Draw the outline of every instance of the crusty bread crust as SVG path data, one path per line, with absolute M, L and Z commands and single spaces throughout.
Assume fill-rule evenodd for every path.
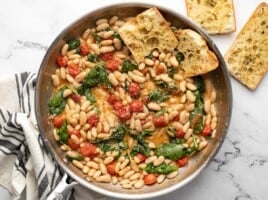
M 204 74 L 217 68 L 219 64 L 218 60 L 215 54 L 211 51 L 209 49 L 206 42 L 202 37 L 201 35 L 194 31 L 190 29 L 179 29 L 174 32 L 179 42 L 177 49 L 184 54 L 184 59 L 180 64 L 179 66 L 184 73 L 185 78 L 186 77 L 190 77 L 199 75 Z
M 178 44 L 177 40 L 169 25 L 158 10 L 158 9 L 154 7 L 144 11 L 144 12 L 138 15 L 135 19 L 131 20 L 124 25 L 119 29 L 119 33 L 121 37 L 130 50 L 134 58 L 137 63 L 143 62 L 145 57 L 149 55 L 153 49 L 158 49 L 161 53 L 166 51 L 171 52 L 175 49 Z
M 268 69 L 268 4 L 263 2 L 257 7 L 240 32 L 236 37 L 231 47 L 226 53 L 224 57 L 228 65 L 228 68 L 233 77 L 234 77 L 250 89 L 254 90 L 258 86 Z
M 234 32 L 236 29 L 235 15 L 234 8 L 233 0 L 186 0 L 187 15 L 194 21 L 198 24 L 210 34 L 224 34 Z

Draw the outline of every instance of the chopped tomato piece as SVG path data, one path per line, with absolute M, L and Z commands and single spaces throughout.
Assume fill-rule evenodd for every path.
M 68 140 L 68 146 L 72 147 L 71 148 L 71 149 L 76 150 L 79 148 L 79 144 L 76 144 L 70 137 Z
M 63 116 L 55 116 L 53 120 L 53 123 L 56 128 L 60 128 L 62 125 L 64 121 L 65 120 Z
M 106 53 L 100 54 L 100 58 L 105 61 L 111 60 L 113 57 L 113 52 L 110 52 Z
M 143 110 L 143 104 L 141 100 L 135 100 L 131 102 L 129 106 L 131 112 L 142 112 Z
M 178 129 L 176 131 L 176 137 L 179 138 L 184 138 L 185 133 L 182 131 L 184 130 Z
M 68 58 L 64 56 L 59 56 L 58 58 L 57 56 L 56 62 L 59 67 L 66 67 L 68 62 Z
M 98 154 L 96 146 L 92 144 L 89 142 L 85 142 L 83 143 L 82 143 L 80 147 L 80 151 L 83 156 L 91 157 L 95 157 Z
M 180 119 L 180 113 L 174 117 L 173 120 L 174 121 L 179 121 Z
M 74 64 L 70 64 L 68 67 L 68 72 L 74 79 L 80 72 L 78 65 Z
M 147 185 L 151 185 L 157 182 L 157 176 L 154 174 L 148 174 L 144 175 L 144 178 L 143 179 L 145 184 Z
M 111 94 L 110 94 L 107 100 L 112 106 L 116 101 L 120 101 L 119 97 L 115 96 L 117 95 Z
M 182 159 L 177 160 L 177 165 L 180 167 L 184 167 L 188 162 L 189 158 L 186 156 L 184 157 L 180 158 Z
M 113 104 L 113 106 L 114 110 L 118 110 L 124 107 L 124 106 L 121 100 L 117 101 L 116 100 Z
M 79 138 L 81 137 L 81 134 L 79 130 L 75 130 L 75 129 L 69 132 L 70 135 L 74 134 L 75 135 Z
M 147 69 L 149 68 L 145 68 L 142 70 L 139 71 L 144 75 L 146 75 L 149 70 Z
M 93 127 L 97 125 L 99 121 L 99 118 L 97 114 L 93 114 L 95 115 L 90 116 L 87 121 L 88 123 L 88 125 L 89 123 L 91 127 Z
M 116 111 L 117 116 L 122 120 L 125 120 L 123 121 L 130 119 L 131 118 L 131 114 L 129 109 L 127 109 L 129 108 L 125 106 L 121 108 Z
M 156 74 L 158 75 L 165 72 L 166 70 L 164 66 L 162 65 L 157 65 L 156 68 Z
M 117 163 L 115 160 L 114 162 L 107 164 L 106 163 L 106 168 L 108 173 L 113 176 L 117 175 L 116 171 L 115 170 L 116 165 Z
M 120 61 L 117 59 L 113 58 L 109 60 L 108 60 L 106 64 L 106 68 L 111 71 L 113 71 L 111 72 L 115 71 L 119 69 Z
M 131 97 L 137 97 L 138 96 L 140 92 L 140 88 L 138 83 L 133 82 L 129 85 L 128 90 L 128 91 Z
M 70 97 L 77 103 L 81 103 L 81 97 L 79 95 L 75 94 L 71 94 Z
M 140 153 L 139 152 L 136 156 L 139 160 L 139 162 L 141 162 L 145 161 L 146 157 L 144 154 Z
M 211 127 L 208 125 L 206 125 L 203 130 L 201 134 L 202 136 L 207 137 L 205 136 L 210 136 L 212 132 L 212 131 Z
M 80 50 L 80 54 L 83 56 L 85 56 L 89 54 L 90 50 L 88 46 L 84 45 L 80 45 L 79 50 Z
M 158 116 L 157 118 L 157 116 L 153 116 L 153 122 L 156 128 L 157 127 L 162 127 L 166 126 L 167 122 L 166 124 L 165 117 L 163 115 L 162 116 Z

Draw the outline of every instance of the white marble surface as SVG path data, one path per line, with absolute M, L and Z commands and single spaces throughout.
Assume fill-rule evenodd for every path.
M 261 200 L 268 199 L 268 126 L 267 109 L 268 95 L 267 91 L 268 83 L 268 76 L 266 76 L 257 90 L 253 92 L 248 90 L 233 79 L 231 79 L 233 90 L 233 113 L 231 123 L 227 137 L 221 149 L 213 161 L 195 180 L 180 190 L 165 196 L 157 199 L 166 200 L 173 200 L 177 199 L 190 200 L 197 200 L 201 199 L 212 200 L 227 200 L 231 199 L 240 200 Z M 46 1 L 36 0 L 12 0 L 12 1 L 2 1 L 0 8 L 0 79 L 16 72 L 29 71 L 36 72 L 49 45 L 65 26 L 91 10 L 105 5 L 117 2 L 127 2 L 118 0 L 87 1 L 79 0 L 74 1 L 66 0 L 50 0 Z M 212 36 L 222 53 L 226 51 L 231 44 L 235 36 L 258 4 L 263 1 L 259 0 L 234 0 L 235 4 L 237 27 L 237 32 L 233 34 L 224 36 Z M 185 15 L 186 11 L 185 9 L 184 0 L 169 1 L 161 0 L 142 1 L 143 2 L 158 4 L 172 9 Z M 0 187 L 0 200 L 9 200 L 10 198 L 8 194 L 4 189 Z

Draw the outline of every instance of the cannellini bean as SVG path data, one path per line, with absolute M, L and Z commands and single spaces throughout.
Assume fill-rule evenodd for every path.
M 129 159 L 125 159 L 127 160 L 124 160 L 120 166 L 120 169 L 124 169 L 128 164 L 129 163 Z
M 189 90 L 194 91 L 197 89 L 197 86 L 192 83 L 188 82 L 186 85 L 186 86 Z
M 131 169 L 129 165 L 128 167 L 126 167 L 120 171 L 119 170 L 119 174 L 118 172 L 119 176 L 123 176 Z
M 108 31 L 103 34 L 103 38 L 106 39 L 110 38 L 112 35 L 113 37 L 114 31 L 110 30 L 112 31 Z
M 110 25 L 109 24 L 105 22 L 106 23 L 103 23 L 99 24 L 96 28 L 97 31 L 100 31 L 105 29 L 109 27 Z
M 68 82 L 73 83 L 74 82 L 74 78 L 69 74 L 66 74 L 66 78 Z
M 101 175 L 101 171 L 99 170 L 97 170 L 93 176 L 94 179 L 95 177 L 95 179 Z
M 114 38 L 113 41 L 114 45 L 117 50 L 120 50 L 122 47 L 122 43 L 120 39 L 116 38 Z
M 108 78 L 112 84 L 112 85 L 116 86 L 120 84 L 119 83 L 115 77 L 113 73 L 110 73 L 108 76 Z
M 115 22 L 115 26 L 116 26 L 120 27 L 124 25 L 126 23 L 123 21 L 118 20 Z
M 113 46 L 102 46 L 100 49 L 100 53 L 106 53 L 111 52 L 115 50 L 115 47 Z
M 66 69 L 63 67 L 61 67 L 60 70 L 60 78 L 63 80 L 67 79 L 66 78 Z
M 53 132 L 54 139 L 57 141 L 61 140 L 60 139 L 56 129 L 54 129 Z
M 64 44 L 61 50 L 61 54 L 62 56 L 66 56 L 69 48 L 69 45 L 68 44 Z
M 80 123 L 81 126 L 85 125 L 87 121 L 87 117 L 85 112 L 83 111 L 81 112 L 80 113 L 79 119 Z
M 60 81 L 58 76 L 54 74 L 52 75 L 51 76 L 53 85 L 56 87 L 60 84 Z
M 175 171 L 167 175 L 167 178 L 171 179 L 175 178 L 178 174 L 178 171 Z
M 146 78 L 145 80 L 145 77 L 142 77 L 137 75 L 130 71 L 129 70 L 128 74 L 131 79 L 138 83 L 142 83 L 145 82 Z
M 160 156 L 155 160 L 153 161 L 153 165 L 156 166 L 157 166 L 161 165 L 164 161 L 165 160 L 164 156 Z
M 99 169 L 99 167 L 97 163 L 93 161 L 88 161 L 87 164 L 88 167 L 96 169 Z
M 137 181 L 134 185 L 135 188 L 138 189 L 142 188 L 144 186 L 144 182 L 143 179 L 141 179 Z
M 83 81 L 84 77 L 85 79 L 86 73 L 85 71 L 84 71 L 80 73 L 75 77 L 75 81 L 79 83 L 79 82 Z
M 105 158 L 103 162 L 104 164 L 108 164 L 112 162 L 113 162 L 114 158 L 113 156 L 109 156 Z
M 179 87 L 180 91 L 185 92 L 186 90 L 186 81 L 182 81 L 179 83 Z
M 135 180 L 139 178 L 140 177 L 140 173 L 136 173 L 132 175 L 129 177 L 129 180 Z
M 82 169 L 84 166 L 80 161 L 74 160 L 72 162 L 77 168 Z
M 103 163 L 99 163 L 99 168 L 102 173 L 103 174 L 107 174 L 107 170 L 106 167 Z
M 87 29 L 86 29 L 82 35 L 82 38 L 85 40 L 88 38 L 91 31 L 89 28 Z
M 191 129 L 187 129 L 186 133 L 185 133 L 184 137 L 186 140 L 190 138 L 193 132 L 193 130 Z
M 97 26 L 101 24 L 109 22 L 107 21 L 109 20 L 105 18 L 101 18 L 97 20 L 96 23 Z
M 144 61 L 146 65 L 151 66 L 155 65 L 154 64 L 154 61 L 152 59 L 146 58 L 145 57 L 145 61 Z
M 161 110 L 161 106 L 157 103 L 153 102 L 149 102 L 151 103 L 147 103 L 149 104 L 147 105 L 150 110 L 159 111 Z
M 97 170 L 93 168 L 94 169 L 89 169 L 88 176 L 92 177 L 96 172 Z
M 103 175 L 96 178 L 96 181 L 99 182 L 110 183 L 111 181 L 111 176 L 108 174 L 104 175 Z
M 118 16 L 113 16 L 109 21 L 110 26 L 111 25 L 114 25 L 117 20 L 119 19 Z
M 131 189 L 132 188 L 131 184 L 122 184 L 122 188 L 127 189 Z
M 118 178 L 116 176 L 112 176 L 112 181 L 111 181 L 113 185 L 116 185 L 118 181 Z
M 100 53 L 100 49 L 98 45 L 96 44 L 91 44 L 89 45 L 91 49 L 92 49 L 95 54 L 99 55 Z
M 189 90 L 187 90 L 186 95 L 187 100 L 191 102 L 195 102 L 196 98 L 194 94 Z
M 72 94 L 72 90 L 70 89 L 65 89 L 63 93 L 63 97 L 65 98 Z
M 169 120 L 172 120 L 180 113 L 176 110 L 175 110 L 169 113 Z
M 179 64 L 175 56 L 171 56 L 169 60 L 171 65 L 174 67 L 178 67 L 179 65 Z
M 148 157 L 145 161 L 146 164 L 148 164 L 153 162 L 158 158 L 155 156 L 152 156 Z
M 82 169 L 82 171 L 84 174 L 88 174 L 89 170 L 90 169 L 86 166 L 85 165 Z
M 111 39 L 107 40 L 103 40 L 99 43 L 103 46 L 108 46 L 112 44 L 113 44 L 113 40 L 109 40 Z
M 157 183 L 161 184 L 165 179 L 165 175 L 164 174 L 160 174 L 157 178 Z
M 183 76 L 179 74 L 174 74 L 174 79 L 178 81 L 182 81 L 183 80 Z
M 134 174 L 136 173 L 132 170 L 129 171 L 124 175 L 125 180 L 126 179 L 127 179 Z
M 145 67 L 146 66 L 144 62 L 141 62 L 138 67 L 139 70 L 143 70 Z

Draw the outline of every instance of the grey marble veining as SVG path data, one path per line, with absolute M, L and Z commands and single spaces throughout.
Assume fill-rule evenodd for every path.
M 233 112 L 231 124 L 226 138 L 220 150 L 214 159 L 204 171 L 199 176 L 186 186 L 178 191 L 173 192 L 168 195 L 161 197 L 155 199 L 160 200 L 173 200 L 177 199 L 190 200 L 257 200 L 263 200 L 268 199 L 268 109 L 267 103 L 268 101 L 268 77 L 266 76 L 256 91 L 253 92 L 248 90 L 232 78 L 233 96 Z M 107 4 L 118 2 L 126 2 L 121 0 L 84 1 L 80 0 L 74 1 L 52 0 L 45 1 L 37 0 L 15 0 L 11 1 L 3 1 L 0 7 L 0 70 L 1 68 L 0 79 L 17 72 L 28 71 L 37 71 L 44 55 L 50 44 L 63 28 L 81 16 L 89 11 Z M 252 0 L 248 1 L 238 0 L 234 0 L 235 4 L 237 27 L 236 33 L 220 36 L 212 36 L 213 39 L 223 54 L 228 49 L 237 33 L 255 8 L 263 0 Z M 183 0 L 170 1 L 158 0 L 144 0 L 140 2 L 153 3 L 167 7 L 185 15 L 185 6 Z M 10 200 L 9 195 L 0 188 L 1 200 Z

